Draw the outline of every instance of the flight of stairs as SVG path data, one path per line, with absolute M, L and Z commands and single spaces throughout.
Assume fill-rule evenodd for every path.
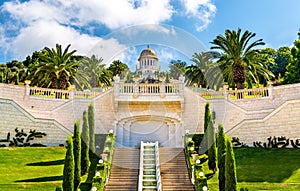
M 164 191 L 195 191 L 194 186 L 191 182 L 189 176 L 188 168 L 186 162 L 184 151 L 182 148 L 159 148 L 160 159 L 161 169 L 162 189 Z
M 138 187 L 139 160 L 140 150 L 136 148 L 115 148 L 112 161 L 111 171 L 110 175 L 109 180 L 105 188 L 105 191 L 137 191 Z
M 138 191 L 138 178 L 139 170 L 140 150 L 136 148 L 115 148 L 114 152 L 109 180 L 105 188 L 105 191 Z M 165 191 L 195 191 L 194 187 L 191 183 L 189 176 L 188 169 L 186 163 L 184 151 L 182 148 L 159 148 L 159 157 L 161 170 L 162 190 Z

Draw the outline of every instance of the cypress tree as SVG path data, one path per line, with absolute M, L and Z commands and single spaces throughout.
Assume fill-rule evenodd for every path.
M 74 190 L 78 190 L 77 189 L 81 181 L 81 146 L 80 129 L 80 122 L 81 121 L 77 120 L 76 121 L 74 124 L 74 135 L 73 142 L 74 150 L 73 148 L 74 158 L 74 167 L 75 165 L 74 172 Z
M 210 107 L 210 105 L 208 101 L 205 106 L 205 110 L 204 121 L 204 132 L 206 132 L 208 127 L 209 121 Z
M 88 118 L 88 114 L 85 110 L 83 113 L 83 123 L 82 127 L 81 142 L 81 175 L 87 174 L 90 163 L 89 156 L 89 131 Z
M 214 125 L 213 124 L 211 113 L 208 113 L 208 118 L 207 116 L 208 124 L 207 130 L 208 154 L 208 163 L 209 169 L 213 171 L 214 174 L 217 170 L 217 159 L 215 137 Z
M 90 142 L 90 146 L 89 144 L 90 152 L 90 158 L 94 155 L 95 151 L 95 135 L 94 130 L 95 126 L 94 113 L 94 108 L 93 104 L 90 104 L 88 108 L 88 118 L 89 126 Z
M 63 191 L 74 191 L 74 163 L 73 146 L 72 137 L 69 137 L 68 141 L 67 139 L 67 149 L 64 163 L 63 178 L 63 184 L 62 182 Z
M 225 164 L 226 148 L 225 137 L 224 128 L 222 124 L 219 124 L 218 127 L 218 132 L 219 130 L 217 141 L 218 155 L 217 162 L 218 160 L 219 177 L 218 175 L 219 183 L 219 190 L 221 191 L 225 191 Z
M 226 136 L 226 149 L 225 166 L 225 190 L 235 191 L 237 190 L 237 186 L 236 167 L 235 158 L 233 150 L 231 141 L 229 136 Z
M 207 153 L 208 149 L 208 138 L 207 129 L 209 122 L 208 115 L 210 114 L 209 103 L 208 101 L 205 106 L 204 122 L 204 135 L 203 139 L 201 143 L 201 151 L 199 148 L 199 154 Z

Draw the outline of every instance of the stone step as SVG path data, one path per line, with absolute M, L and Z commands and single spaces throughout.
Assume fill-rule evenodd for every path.
M 116 148 L 115 147 L 113 156 L 112 161 L 111 171 L 108 183 L 105 187 L 105 191 L 137 191 L 138 187 L 138 183 L 139 163 L 139 149 L 133 148 Z
M 162 190 L 167 191 L 194 191 L 195 189 L 193 185 L 192 185 L 189 177 L 189 173 L 186 162 L 184 150 L 179 148 L 160 148 L 159 152 L 160 154 L 159 159 L 160 157 L 161 166 L 160 166 L 162 186 Z

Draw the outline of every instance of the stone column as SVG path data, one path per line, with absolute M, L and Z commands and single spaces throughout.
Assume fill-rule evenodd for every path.
M 28 99 L 30 95 L 30 85 L 31 81 L 29 80 L 25 80 L 25 92 L 24 99 L 27 100 L 28 100 Z
M 165 82 L 162 82 L 160 85 L 160 97 L 163 98 L 166 96 L 165 93 Z
M 169 147 L 173 147 L 176 146 L 175 133 L 175 127 L 173 123 L 174 122 L 170 122 L 168 123 L 169 129 Z
M 185 84 L 184 80 L 185 82 L 185 77 L 181 74 L 179 78 L 180 83 L 180 87 L 179 92 L 182 96 L 184 92 L 184 82 Z
M 123 124 L 121 123 L 117 123 L 116 126 L 116 130 L 115 128 L 116 135 L 118 142 L 118 144 L 123 145 L 123 137 L 124 139 L 123 130 L 124 132 L 123 128 Z

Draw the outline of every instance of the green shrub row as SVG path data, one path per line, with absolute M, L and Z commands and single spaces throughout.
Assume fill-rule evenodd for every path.
M 92 172 L 94 176 L 93 175 L 92 184 L 92 188 L 95 187 L 97 188 L 97 191 L 101 191 L 104 190 L 105 183 L 109 176 L 110 172 L 111 165 L 113 152 L 114 149 L 115 137 L 113 133 L 109 133 L 106 135 L 106 139 L 104 145 L 103 151 L 101 155 L 101 159 L 96 163 L 94 169 L 96 169 Z M 99 163 L 100 160 L 103 160 L 103 163 Z
M 203 171 L 203 163 L 207 161 L 208 160 L 208 156 L 206 154 L 202 154 L 199 156 L 197 151 L 199 151 L 199 146 L 203 139 L 204 135 L 205 134 L 186 134 L 184 138 L 185 148 L 185 152 L 188 165 L 189 171 L 191 177 L 193 172 L 195 184 L 197 190 L 203 190 L 201 189 L 205 186 L 209 187 L 207 185 L 207 179 Z M 200 159 L 200 164 L 196 164 L 195 161 Z M 196 154 L 196 160 L 193 159 L 193 154 Z M 200 176 L 200 172 L 202 172 L 204 176 Z M 194 171 L 192 170 L 193 168 L 194 166 Z

